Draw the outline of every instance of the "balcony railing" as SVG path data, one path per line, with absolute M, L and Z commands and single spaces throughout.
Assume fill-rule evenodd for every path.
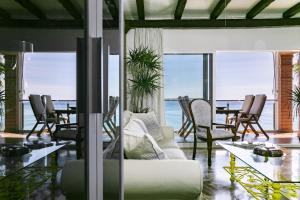
M 174 127 L 176 131 L 177 130 L 181 127 L 184 117 L 181 109 L 176 98 L 172 99 L 165 99 L 165 116 L 167 125 Z M 261 123 L 261 124 L 265 130 L 275 130 L 275 106 L 276 100 L 271 99 L 273 100 L 267 100 L 263 111 L 260 119 Z M 244 100 L 217 100 L 216 102 L 216 106 L 227 106 L 227 104 L 229 104 L 229 108 L 232 109 L 240 109 L 242 105 L 243 101 Z M 219 122 L 224 123 L 225 121 L 225 116 L 223 115 L 216 115 L 216 122 Z

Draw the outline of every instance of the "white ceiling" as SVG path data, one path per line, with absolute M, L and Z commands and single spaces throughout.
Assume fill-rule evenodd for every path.
M 174 13 L 178 0 L 144 0 L 145 10 L 145 19 L 174 19 Z M 187 0 L 186 6 L 183 14 L 182 19 L 208 19 L 211 12 L 219 0 Z M 234 19 L 245 18 L 246 14 L 253 6 L 257 4 L 261 0 L 231 0 L 231 1 L 226 8 L 222 13 L 219 18 L 227 18 Z M 284 11 L 296 4 L 300 2 L 299 0 L 276 0 L 254 18 L 281 18 Z M 136 4 L 136 0 L 125 0 L 125 15 L 126 19 L 138 19 Z M 300 17 L 300 14 L 298 14 L 294 17 Z

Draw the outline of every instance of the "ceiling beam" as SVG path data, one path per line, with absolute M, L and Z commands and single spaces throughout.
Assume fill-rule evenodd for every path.
M 143 20 L 145 21 L 139 20 L 126 20 L 126 25 L 131 28 L 201 28 L 205 29 L 210 28 L 250 28 L 269 27 L 273 27 L 296 26 L 300 26 L 300 18 L 291 18 L 289 19 L 249 19 L 251 20 L 245 19 L 224 19 L 214 20 L 204 19 L 198 20 L 194 19 L 188 20 Z
M 145 20 L 145 15 L 144 4 L 144 0 L 136 0 L 137 9 L 138 15 L 139 20 Z
M 0 18 L 6 19 L 10 19 L 11 17 L 10 13 L 8 12 L 4 9 L 0 7 Z
M 290 18 L 286 19 L 254 19 L 250 20 L 244 19 L 224 19 L 214 20 L 204 19 L 198 20 L 194 19 L 188 20 L 126 20 L 125 23 L 127 28 L 192 28 L 198 28 L 202 29 L 217 28 L 249 28 L 272 27 L 279 27 L 300 26 L 300 18 Z M 59 29 L 83 29 L 84 25 L 82 20 L 28 20 L 4 19 L 0 21 L 0 27 L 23 28 L 36 28 Z M 104 28 L 118 28 L 118 22 L 114 20 L 104 20 L 103 23 Z
M 187 0 L 178 0 L 174 15 L 174 19 L 179 20 L 182 18 L 182 15 L 184 11 L 186 4 Z
M 231 0 L 219 0 L 219 1 L 215 7 L 214 8 L 210 15 L 210 19 L 217 19 L 221 14 L 228 4 L 229 4 Z
M 31 2 L 31 0 L 16 0 L 14 1 L 18 3 L 23 7 L 29 12 L 33 15 L 40 19 L 46 20 L 47 18 L 46 16 L 38 6 Z
M 246 16 L 246 19 L 252 19 L 256 16 L 268 6 L 273 2 L 276 0 L 262 0 L 260 1 L 251 9 L 248 12 Z
M 47 29 L 82 29 L 82 31 L 84 27 L 84 23 L 83 20 L 26 20 L 14 19 L 6 20 L 8 19 L 2 20 L 0 18 L 0 27 L 11 28 L 26 28 Z M 107 29 L 111 29 L 118 28 L 118 22 L 114 20 L 104 20 L 103 23 L 103 27 Z
M 119 12 L 115 2 L 114 0 L 104 0 L 110 13 L 114 20 L 118 20 L 119 16 Z
M 77 20 L 81 20 L 82 18 L 81 11 L 73 2 L 75 1 L 67 0 L 58 0 L 60 4 L 64 7 L 73 18 Z
M 289 18 L 295 15 L 300 12 L 300 2 L 296 4 L 287 10 L 283 13 L 283 18 Z
M 13 19 L 9 20 L 0 20 L 0 27 L 13 28 L 29 28 L 54 29 L 83 29 L 83 21 L 81 20 L 76 20 L 78 21 L 72 20 L 24 20 L 16 19 Z

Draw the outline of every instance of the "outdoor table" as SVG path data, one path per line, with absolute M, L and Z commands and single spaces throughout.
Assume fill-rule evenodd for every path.
M 58 117 L 58 122 L 56 123 L 59 123 L 59 116 L 61 116 L 62 118 L 63 114 L 66 114 L 68 119 L 67 118 L 69 124 L 70 122 L 70 115 L 72 114 L 76 114 L 76 109 L 56 109 L 55 112 L 56 112 Z
M 226 124 L 228 124 L 228 118 L 229 114 L 233 114 L 235 117 L 235 122 L 234 127 L 235 125 L 235 130 L 237 133 L 237 125 L 238 115 L 240 111 L 239 109 L 224 109 L 227 107 L 217 107 L 216 112 L 216 114 L 225 114 L 226 116 Z

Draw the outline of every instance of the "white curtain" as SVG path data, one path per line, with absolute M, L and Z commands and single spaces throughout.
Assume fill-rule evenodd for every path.
M 160 57 L 161 58 L 160 60 L 163 68 L 163 37 L 162 30 L 158 28 L 138 28 L 134 30 L 134 48 L 142 47 L 146 47 L 150 48 L 156 52 Z M 153 96 L 153 97 L 145 99 L 146 105 L 146 107 L 148 107 L 155 112 L 157 118 L 161 124 L 162 125 L 166 124 L 165 123 L 164 110 L 164 91 L 163 82 L 164 84 L 163 76 L 161 76 L 160 84 L 162 88 L 158 90 Z

